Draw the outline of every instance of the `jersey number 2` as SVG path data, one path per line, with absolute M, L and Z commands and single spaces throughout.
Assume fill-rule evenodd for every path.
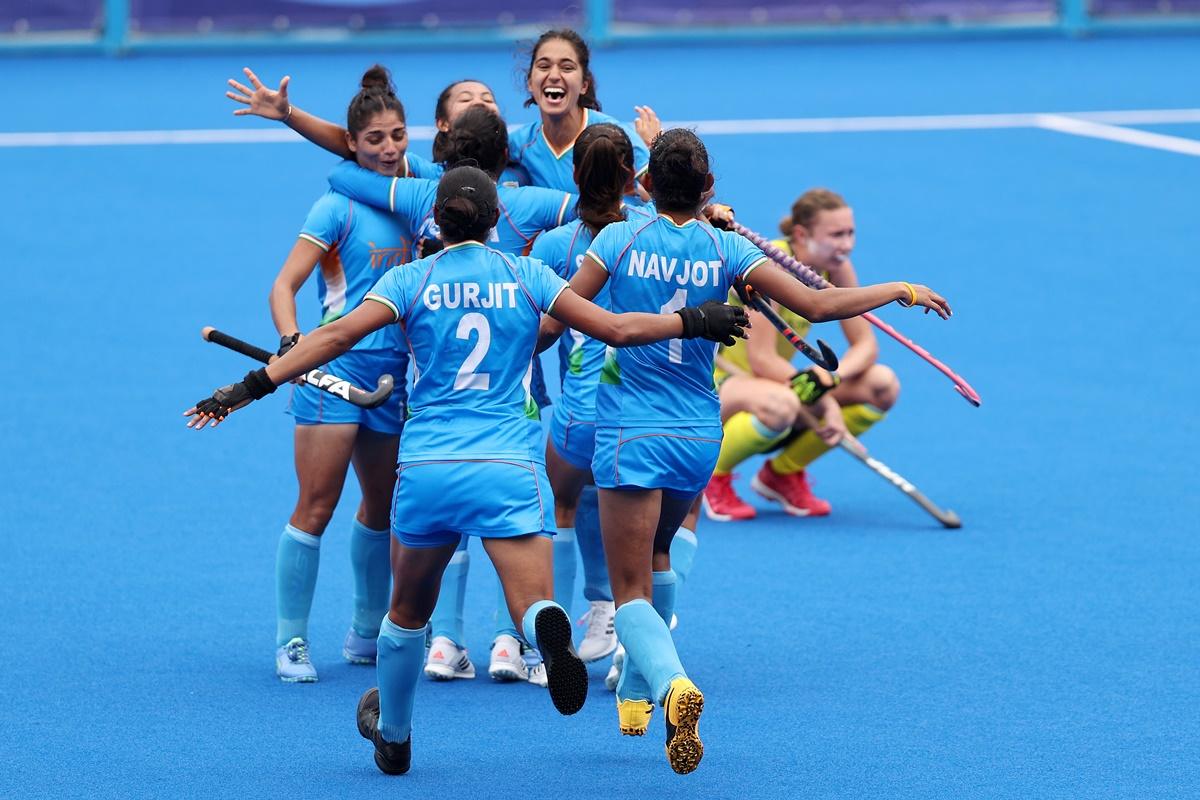
M 454 386 L 455 390 L 471 389 L 476 390 L 487 390 L 490 385 L 490 374 L 474 372 L 485 357 L 490 346 L 491 335 L 490 326 L 486 317 L 479 313 L 473 312 L 464 315 L 461 319 L 456 332 L 456 337 L 460 339 L 470 339 L 472 331 L 476 332 L 478 336 L 477 342 L 457 372 Z

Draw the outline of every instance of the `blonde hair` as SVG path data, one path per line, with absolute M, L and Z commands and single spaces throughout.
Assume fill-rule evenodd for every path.
M 785 217 L 781 220 L 779 228 L 782 235 L 790 239 L 794 225 L 799 225 L 811 231 L 814 222 L 821 211 L 841 209 L 848 205 L 842 196 L 831 190 L 823 188 L 815 188 L 807 191 L 803 194 L 793 203 L 790 215 Z

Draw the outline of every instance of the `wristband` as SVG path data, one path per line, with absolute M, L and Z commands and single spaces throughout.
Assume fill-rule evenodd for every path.
M 918 295 L 913 285 L 907 282 L 901 282 L 903 286 L 907 289 L 909 296 L 908 303 L 902 298 L 897 301 L 904 307 L 911 307 L 917 304 L 918 300 Z
M 242 381 L 251 397 L 256 400 L 274 392 L 277 388 L 275 384 L 269 377 L 265 367 L 249 372 Z

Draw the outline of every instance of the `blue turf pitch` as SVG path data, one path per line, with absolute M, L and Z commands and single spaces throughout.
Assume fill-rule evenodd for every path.
M 702 526 L 695 574 L 680 595 L 679 651 L 707 698 L 702 769 L 682 778 L 665 766 L 657 718 L 646 740 L 620 738 L 599 666 L 586 709 L 564 720 L 535 688 L 478 681 L 422 685 L 417 699 L 414 773 L 400 780 L 379 776 L 353 726 L 353 705 L 374 671 L 341 663 L 340 644 L 350 613 L 347 531 L 357 493 L 351 484 L 327 536 L 311 631 L 320 684 L 282 687 L 272 672 L 274 543 L 294 500 L 289 423 L 276 396 L 203 436 L 186 432 L 179 412 L 210 390 L 243 374 L 247 363 L 198 339 L 203 324 L 271 343 L 265 294 L 332 160 L 302 144 L 1 149 L 6 296 L 0 466 L 0 797 L 254 796 L 887 797 L 1193 797 L 1200 793 L 1197 590 L 1196 389 L 1200 158 L 1032 129 L 710 137 L 721 192 L 748 225 L 767 233 L 801 189 L 828 184 L 851 198 L 861 235 L 855 262 L 864 280 L 907 278 L 931 283 L 951 299 L 957 315 L 947 324 L 893 307 L 881 314 L 957 369 L 984 395 L 984 408 L 971 410 L 939 375 L 886 338 L 880 348 L 903 382 L 901 404 L 865 441 L 872 451 L 966 521 L 961 532 L 943 532 L 901 495 L 840 452 L 813 468 L 819 493 L 835 503 L 832 518 L 794 521 L 766 508 L 752 524 Z M 1194 38 L 1120 41 L 626 49 L 595 54 L 604 110 L 627 117 L 634 102 L 650 102 L 667 120 L 1197 107 L 1200 44 Z M 371 55 L 0 61 L 0 129 L 30 131 L 251 127 L 230 117 L 222 82 L 246 62 L 271 79 L 290 71 L 295 103 L 336 119 Z M 511 121 L 524 121 L 509 53 L 377 55 L 396 72 L 414 124 L 428 124 L 437 89 L 463 74 L 491 80 Z M 478 556 L 468 597 L 468 643 L 483 674 L 495 591 Z M 1198 138 L 1200 125 L 1145 125 L 1144 130 Z M 678 71 L 646 73 L 651 58 Z

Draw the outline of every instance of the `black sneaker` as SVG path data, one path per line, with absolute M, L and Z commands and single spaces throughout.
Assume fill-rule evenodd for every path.
M 377 688 L 371 688 L 361 696 L 357 709 L 357 725 L 360 735 L 374 744 L 375 750 L 374 756 L 377 767 L 387 775 L 401 775 L 408 772 L 411 764 L 411 736 L 402 743 L 391 743 L 383 739 L 378 729 L 379 713 L 379 692 Z
M 573 646 L 571 622 L 561 607 L 549 606 L 539 611 L 535 618 L 535 632 L 538 647 L 545 665 L 549 691 L 556 709 L 563 715 L 575 714 L 584 706 L 588 689 L 588 676 L 586 667 Z

